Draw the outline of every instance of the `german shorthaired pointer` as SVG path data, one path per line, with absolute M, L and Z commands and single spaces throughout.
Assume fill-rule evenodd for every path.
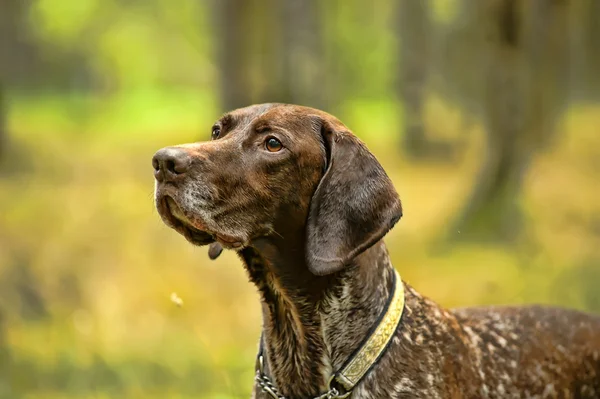
M 575 311 L 537 306 L 476 308 L 449 310 L 441 307 L 398 278 L 382 239 L 402 215 L 401 203 L 393 185 L 373 154 L 339 120 L 322 111 L 294 105 L 262 104 L 236 110 L 220 118 L 212 128 L 212 141 L 159 149 L 153 159 L 156 180 L 155 201 L 162 220 L 195 245 L 211 244 L 210 257 L 217 257 L 222 247 L 236 250 L 262 300 L 263 326 L 253 398 L 475 398 L 600 398 L 600 318 Z

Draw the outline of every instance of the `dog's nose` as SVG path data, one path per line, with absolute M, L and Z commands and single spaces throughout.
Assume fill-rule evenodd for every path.
M 172 147 L 167 147 L 160 150 L 153 156 L 152 161 L 155 177 L 160 182 L 170 180 L 178 176 L 185 174 L 189 167 L 191 162 L 191 158 L 187 152 L 183 149 Z

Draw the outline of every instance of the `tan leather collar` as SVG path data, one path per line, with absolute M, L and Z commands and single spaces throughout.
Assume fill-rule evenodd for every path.
M 346 364 L 335 376 L 335 380 L 347 390 L 351 390 L 362 378 L 378 360 L 387 347 L 393 336 L 402 317 L 404 306 L 404 286 L 399 274 L 395 271 L 394 291 L 390 301 L 378 325 L 354 356 L 349 359 Z

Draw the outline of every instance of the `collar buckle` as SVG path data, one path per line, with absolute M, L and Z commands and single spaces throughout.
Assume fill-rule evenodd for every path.
M 333 387 L 332 386 L 332 385 L 335 381 L 335 374 L 330 377 L 328 384 L 328 391 L 323 398 L 326 399 L 344 399 L 348 397 L 349 397 L 353 390 L 349 390 L 345 393 L 340 393 L 337 388 Z

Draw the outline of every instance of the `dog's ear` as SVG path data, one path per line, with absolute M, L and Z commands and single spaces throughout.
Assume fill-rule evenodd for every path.
M 401 201 L 391 181 L 380 164 L 361 141 L 347 130 L 341 123 L 320 118 L 319 125 L 326 150 L 326 170 L 311 200 L 306 232 L 307 236 L 307 261 L 309 270 L 316 275 L 326 275 L 340 270 L 354 258 L 381 239 L 395 224 L 402 216 Z

